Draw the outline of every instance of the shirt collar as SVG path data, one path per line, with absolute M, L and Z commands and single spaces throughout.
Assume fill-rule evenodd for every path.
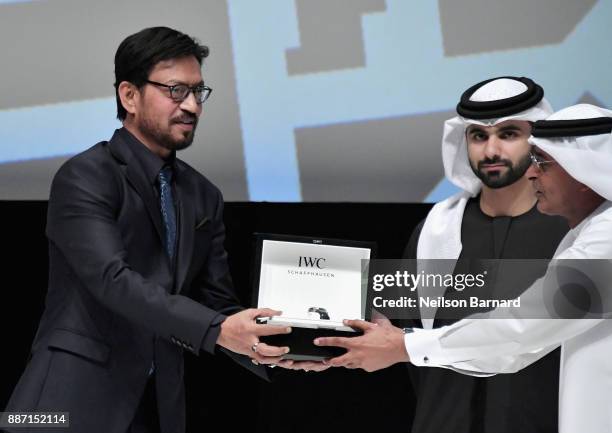
M 130 148 L 132 152 L 141 165 L 144 170 L 146 177 L 152 184 L 156 184 L 159 172 L 165 166 L 171 166 L 175 175 L 176 173 L 176 152 L 172 151 L 168 159 L 163 159 L 154 153 L 124 127 L 118 130 L 118 131 Z

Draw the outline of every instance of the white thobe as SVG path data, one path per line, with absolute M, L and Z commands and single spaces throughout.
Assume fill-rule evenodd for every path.
M 490 314 L 491 319 L 467 318 L 449 326 L 431 330 L 417 329 L 405 336 L 406 348 L 414 365 L 421 366 L 450 368 L 468 375 L 483 376 L 499 373 L 512 373 L 532 364 L 562 343 L 559 400 L 559 432 L 564 433 L 586 432 L 591 433 L 612 433 L 612 321 L 601 318 L 591 319 L 550 319 L 541 297 L 544 277 L 537 281 L 521 295 L 521 307 L 498 309 Z M 612 202 L 607 200 L 564 237 L 556 251 L 553 259 L 612 259 Z M 612 296 L 612 280 L 606 288 L 608 297 Z

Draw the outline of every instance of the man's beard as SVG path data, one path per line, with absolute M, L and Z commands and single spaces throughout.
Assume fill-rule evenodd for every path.
M 179 151 L 187 148 L 192 144 L 197 126 L 198 122 L 198 118 L 194 116 L 184 116 L 180 118 L 170 120 L 169 124 L 171 128 L 175 123 L 179 123 L 184 120 L 188 120 L 193 121 L 193 128 L 184 135 L 182 139 L 176 140 L 172 135 L 169 129 L 167 130 L 163 130 L 159 127 L 159 123 L 151 121 L 148 117 L 143 118 L 140 127 L 141 132 L 156 143 L 165 148 L 171 151 Z
M 487 187 L 495 189 L 502 188 L 511 185 L 522 178 L 531 164 L 531 159 L 528 153 L 522 158 L 514 166 L 511 161 L 506 159 L 503 160 L 498 157 L 490 158 L 492 159 L 487 158 L 478 162 L 476 169 L 474 166 L 471 160 L 470 162 L 470 166 L 475 174 Z M 506 165 L 507 169 L 503 175 L 501 172 L 502 168 L 498 171 L 494 170 L 486 172 L 482 171 L 482 166 L 486 164 L 501 164 Z

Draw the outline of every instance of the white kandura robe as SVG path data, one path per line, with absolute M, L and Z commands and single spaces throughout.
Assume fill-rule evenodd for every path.
M 560 375 L 559 432 L 564 433 L 612 433 L 612 319 L 547 319 L 546 305 L 542 300 L 542 277 L 521 295 L 521 307 L 493 311 L 488 319 L 468 318 L 449 326 L 431 330 L 414 329 L 414 333 L 406 334 L 405 343 L 413 364 L 420 366 L 451 368 L 460 372 L 477 376 L 515 372 L 538 360 L 562 343 L 562 361 Z M 612 201 L 606 201 L 567 234 L 561 242 L 553 259 L 612 259 Z M 612 280 L 607 292 L 607 306 L 612 292 Z

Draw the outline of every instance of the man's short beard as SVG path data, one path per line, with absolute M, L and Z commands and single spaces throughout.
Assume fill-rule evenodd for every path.
M 175 140 L 170 133 L 161 131 L 157 124 L 152 123 L 146 118 L 144 118 L 140 126 L 141 133 L 146 136 L 162 147 L 171 151 L 179 151 L 187 148 L 192 144 L 197 126 L 198 120 L 194 119 L 193 130 L 185 137 L 179 141 Z
M 513 184 L 517 181 L 522 178 L 531 164 L 531 159 L 528 153 L 515 164 L 514 166 L 510 160 L 503 160 L 499 158 L 488 159 L 482 160 L 478 162 L 478 167 L 474 167 L 472 161 L 470 161 L 470 166 L 475 175 L 488 187 L 494 189 L 502 188 Z M 506 172 L 502 174 L 498 171 L 492 171 L 486 172 L 482 171 L 482 165 L 487 164 L 494 164 L 496 163 L 501 163 L 508 167 Z

